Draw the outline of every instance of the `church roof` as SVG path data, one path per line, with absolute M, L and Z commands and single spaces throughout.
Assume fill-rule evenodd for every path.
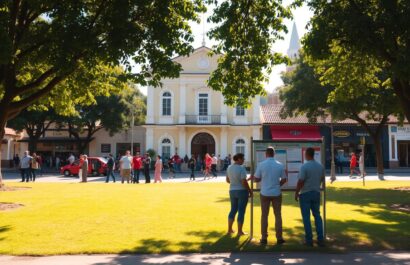
M 293 24 L 291 36 L 288 52 L 288 53 L 291 52 L 297 51 L 299 50 L 301 46 L 300 45 L 299 36 L 297 30 L 296 23 L 294 22 Z

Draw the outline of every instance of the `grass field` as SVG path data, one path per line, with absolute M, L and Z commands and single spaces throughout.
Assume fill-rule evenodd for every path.
M 9 202 L 25 204 L 22 208 L 0 212 L 0 254 L 25 255 L 40 255 L 86 253 L 131 253 L 200 252 L 248 251 L 283 251 L 308 250 L 301 246 L 303 231 L 299 209 L 293 198 L 293 193 L 284 193 L 283 219 L 284 235 L 287 243 L 280 247 L 275 246 L 273 219 L 271 214 L 269 246 L 262 247 L 253 242 L 247 242 L 246 236 L 240 238 L 225 235 L 227 216 L 229 210 L 228 187 L 226 183 L 169 183 L 145 185 L 117 185 L 101 183 L 74 184 L 50 183 L 20 184 L 8 182 L 8 186 L 29 186 L 33 189 L 14 191 L 0 192 L 0 202 Z M 392 190 L 393 187 L 410 186 L 410 182 L 387 182 L 368 182 L 365 188 L 361 187 L 361 183 L 355 182 L 344 183 L 340 182 L 328 187 L 327 220 L 328 235 L 330 239 L 326 251 L 339 250 L 370 250 L 393 249 L 410 250 L 410 214 L 391 210 L 389 206 L 395 203 L 410 203 L 410 193 L 406 191 Z M 257 241 L 260 236 L 260 213 L 258 196 L 255 198 L 255 235 Z M 246 216 L 245 230 L 249 232 L 249 207 Z

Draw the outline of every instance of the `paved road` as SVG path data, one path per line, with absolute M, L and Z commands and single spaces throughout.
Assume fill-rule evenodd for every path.
M 46 173 L 42 176 L 38 176 L 36 180 L 38 182 L 52 182 L 73 183 L 79 181 L 78 177 L 66 177 L 61 175 L 57 173 Z M 398 172 L 394 172 L 390 173 L 385 173 L 385 180 L 397 180 L 410 181 L 410 173 Z M 189 182 L 190 174 L 186 172 L 177 174 L 175 179 L 168 179 L 168 173 L 164 171 L 163 176 L 164 182 Z M 7 171 L 3 173 L 3 177 L 5 181 L 10 181 L 14 182 L 22 180 L 18 171 Z M 206 182 L 225 182 L 225 177 L 224 172 L 219 172 L 217 178 L 206 179 Z M 350 179 L 347 174 L 337 175 L 337 180 L 342 181 L 363 181 L 360 178 Z M 91 182 L 105 182 L 105 176 L 101 176 L 99 177 L 90 177 L 87 179 Z M 366 181 L 379 181 L 375 173 L 372 173 L 366 176 Z M 196 182 L 204 182 L 203 174 L 197 172 Z M 116 180 L 120 179 L 118 173 L 116 173 Z M 151 172 L 151 177 L 153 180 L 153 172 Z
M 354 252 L 346 254 L 330 254 L 308 253 L 230 253 L 208 254 L 181 254 L 159 255 L 84 255 L 62 256 L 36 257 L 24 257 L 0 256 L 0 265 L 101 265 L 105 264 L 122 265 L 149 264 L 165 264 L 169 265 L 198 264 L 226 265 L 233 264 L 237 265 L 254 264 L 269 264 L 273 265 L 286 264 L 321 265 L 333 264 L 358 265 L 410 265 L 410 252 Z

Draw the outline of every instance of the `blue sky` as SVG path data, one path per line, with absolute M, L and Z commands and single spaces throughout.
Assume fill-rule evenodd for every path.
M 313 14 L 307 6 L 303 6 L 294 10 L 293 11 L 294 20 L 286 20 L 285 23 L 289 31 L 284 37 L 284 39 L 276 42 L 273 46 L 273 51 L 282 53 L 286 54 L 289 45 L 291 33 L 293 22 L 295 22 L 298 30 L 299 37 L 302 37 L 307 31 L 306 26 Z M 268 92 L 272 92 L 278 87 L 282 85 L 283 83 L 280 77 L 280 73 L 286 69 L 286 65 L 279 65 L 274 68 L 272 73 L 270 76 L 270 81 L 265 87 Z M 202 43 L 204 29 L 204 25 L 202 23 L 200 24 L 192 23 L 191 26 L 195 36 L 195 40 L 193 44 L 194 48 L 200 47 Z M 206 37 L 206 46 L 211 47 L 215 42 L 210 40 Z M 205 26 L 205 31 L 209 30 L 213 25 L 206 23 Z M 291 4 L 292 0 L 284 0 L 284 4 L 287 5 Z M 205 14 L 205 19 L 210 15 L 212 11 L 208 10 L 207 14 Z M 146 95 L 146 88 L 142 87 L 141 90 Z

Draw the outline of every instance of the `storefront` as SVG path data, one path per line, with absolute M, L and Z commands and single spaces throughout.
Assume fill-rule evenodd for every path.
M 410 167 L 410 125 L 405 125 L 401 126 L 395 125 L 389 125 L 389 163 L 391 168 L 404 167 Z
M 340 124 L 333 125 L 333 137 L 334 141 L 335 155 L 340 162 L 345 166 L 348 166 L 351 153 L 359 153 L 364 147 L 365 159 L 365 163 L 366 167 L 376 167 L 376 150 L 373 139 L 365 129 L 361 125 L 348 124 L 344 125 Z M 329 125 L 322 125 L 320 129 L 321 135 L 325 137 L 326 155 L 326 167 L 330 169 L 331 145 L 331 130 Z M 388 144 L 388 140 L 387 125 L 383 130 L 381 136 L 382 148 L 384 167 L 389 168 L 389 159 L 387 151 L 389 147 Z

